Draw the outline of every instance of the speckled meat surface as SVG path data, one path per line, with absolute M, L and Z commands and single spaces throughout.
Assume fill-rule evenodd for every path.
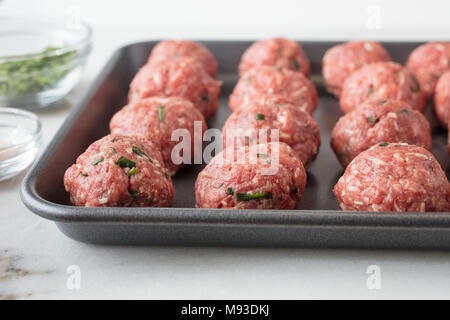
M 233 147 L 227 148 L 217 155 L 198 175 L 195 185 L 196 206 L 200 208 L 262 209 L 294 209 L 301 201 L 306 183 L 306 173 L 301 161 L 296 155 L 295 151 L 284 143 L 268 143 L 268 144 L 237 148 Z
M 446 129 L 448 125 L 450 120 L 450 70 L 442 75 L 437 84 L 436 87 L 434 99 L 434 111 L 441 124 L 442 124 Z
M 165 97 L 174 96 L 178 96 L 190 101 L 198 108 L 206 118 L 213 116 L 216 112 L 218 107 L 218 100 L 221 82 L 217 81 L 208 75 L 201 65 L 191 58 L 185 57 L 181 57 L 178 59 L 161 61 L 159 64 L 146 64 L 140 69 L 131 83 L 129 97 L 130 102 L 144 98 L 154 96 L 161 96 Z
M 158 64 L 166 60 L 175 59 L 182 57 L 189 57 L 198 62 L 211 77 L 215 78 L 217 74 L 218 65 L 216 60 L 210 51 L 202 44 L 194 41 L 180 40 L 166 40 L 158 43 L 153 49 L 149 57 L 148 62 L 150 64 Z
M 391 57 L 384 47 L 380 43 L 371 41 L 353 41 L 333 46 L 324 55 L 322 62 L 322 71 L 327 90 L 339 98 L 342 86 L 346 78 L 355 71 L 365 65 L 376 62 L 391 61 Z
M 263 65 L 289 69 L 295 71 L 301 72 L 308 77 L 310 73 L 310 63 L 307 56 L 298 42 L 289 40 L 282 38 L 276 38 L 272 39 L 268 39 L 255 42 L 243 53 L 239 67 L 239 72 L 242 74 L 253 68 L 262 66 Z
M 113 117 L 110 122 L 111 133 L 130 136 L 134 136 L 144 141 L 152 141 L 161 152 L 165 165 L 168 169 L 170 175 L 174 175 L 183 164 L 175 164 L 171 156 L 173 148 L 180 142 L 178 140 L 172 141 L 171 137 L 173 132 L 178 129 L 186 129 L 191 138 L 191 155 L 194 156 L 194 124 L 196 120 L 198 123 L 200 140 L 207 128 L 205 120 L 202 114 L 194 106 L 190 101 L 177 97 L 171 97 L 167 98 L 159 97 L 152 97 L 133 102 L 118 111 Z
M 229 106 L 233 111 L 253 100 L 258 99 L 268 94 L 273 94 L 285 97 L 294 105 L 306 111 L 312 115 L 318 103 L 317 91 L 315 87 L 302 73 L 293 71 L 283 68 L 279 68 L 268 66 L 262 66 L 256 69 L 252 69 L 242 75 L 229 98 Z
M 345 168 L 358 154 L 376 144 L 386 142 L 402 142 L 417 145 L 431 151 L 431 135 L 430 124 L 423 114 L 418 111 L 411 109 L 406 102 L 396 100 L 378 99 L 368 99 L 360 107 L 340 118 L 332 131 L 331 138 L 331 145 L 338 159 Z
M 333 190 L 342 210 L 371 211 L 405 211 L 414 212 L 437 211 L 450 211 L 450 186 L 446 176 L 439 164 L 430 152 L 420 147 L 406 144 L 389 143 L 374 146 L 358 155 L 346 169 L 344 174 L 335 186 Z
M 421 111 L 425 110 L 426 104 L 426 98 L 417 81 L 410 71 L 398 63 L 392 62 L 378 62 L 364 66 L 357 70 L 346 79 L 343 86 L 340 98 L 340 105 L 342 110 L 347 113 L 353 110 L 363 103 L 367 98 L 380 98 L 400 100 L 407 102 L 412 108 Z
M 434 92 L 437 81 L 444 72 L 450 69 L 450 42 L 431 42 L 422 45 L 413 50 L 408 58 L 406 65 L 409 70 L 415 75 L 420 84 L 422 90 L 423 90 L 427 97 L 430 97 Z
M 241 145 L 263 143 L 271 140 L 271 130 L 278 130 L 279 141 L 288 144 L 298 155 L 306 167 L 315 159 L 320 147 L 320 130 L 318 125 L 311 115 L 304 111 L 292 105 L 284 103 L 270 103 L 271 98 L 267 99 L 261 99 L 267 103 L 252 102 L 236 111 L 232 113 L 225 123 L 222 129 L 224 147 L 227 147 L 227 139 L 235 138 L 231 142 L 237 145 Z M 264 135 L 261 142 L 259 134 L 261 130 L 267 131 L 267 141 Z
M 134 138 L 116 135 L 108 135 L 90 145 L 84 153 L 79 156 L 74 164 L 66 170 L 64 177 L 65 190 L 70 193 L 71 203 L 77 206 L 93 207 L 108 206 L 134 206 L 167 207 L 172 205 L 174 190 L 171 179 L 164 166 L 161 154 L 152 144 L 141 141 Z

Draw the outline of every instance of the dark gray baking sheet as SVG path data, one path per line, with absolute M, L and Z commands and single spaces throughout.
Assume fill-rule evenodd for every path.
M 329 145 L 329 134 L 337 119 L 342 115 L 336 99 L 324 91 L 321 75 L 321 60 L 325 51 L 336 43 L 330 42 L 301 42 L 312 63 L 312 79 L 317 86 L 320 98 L 319 105 L 314 115 L 321 129 L 322 144 L 318 158 L 308 170 L 308 183 L 300 210 L 238 210 L 194 209 L 194 183 L 197 173 L 202 169 L 201 165 L 183 168 L 174 178 L 175 194 L 174 208 L 87 208 L 70 206 L 63 184 L 64 171 L 89 144 L 108 133 L 109 118 L 126 103 L 129 83 L 138 69 L 146 60 L 151 49 L 157 41 L 151 41 L 129 45 L 117 50 L 86 94 L 79 102 L 24 180 L 21 192 L 22 200 L 31 211 L 43 217 L 54 221 L 63 233 L 78 241 L 107 244 L 256 246 L 402 248 L 450 248 L 450 215 L 446 213 L 389 213 L 345 212 L 340 210 L 331 190 L 343 171 Z M 229 114 L 227 99 L 237 79 L 237 68 L 241 54 L 252 43 L 248 41 L 205 41 L 205 45 L 212 51 L 219 63 L 219 79 L 224 81 L 218 114 L 207 122 L 210 127 L 220 128 Z M 429 105 L 426 114 L 432 125 L 433 143 L 433 153 L 449 177 L 450 164 L 447 152 L 447 132 L 439 127 Z M 412 49 L 421 43 L 383 43 L 395 61 L 403 63 Z

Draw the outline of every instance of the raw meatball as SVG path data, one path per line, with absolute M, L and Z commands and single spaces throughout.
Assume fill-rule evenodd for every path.
M 292 101 L 292 104 L 298 106 L 312 115 L 318 103 L 317 91 L 315 87 L 302 73 L 293 71 L 283 68 L 278 68 L 266 66 L 262 66 L 256 69 L 252 69 L 242 75 L 229 98 L 229 103 L 230 107 L 233 111 L 253 100 L 261 98 L 263 95 L 272 94 L 283 96 Z
M 158 64 L 166 60 L 177 59 L 180 57 L 189 57 L 201 64 L 204 69 L 211 77 L 215 78 L 217 74 L 218 65 L 216 60 L 210 51 L 203 45 L 197 42 L 182 40 L 166 40 L 158 43 L 154 47 L 148 60 L 148 64 Z
M 355 109 L 368 98 L 380 98 L 400 100 L 407 102 L 413 109 L 423 111 L 426 105 L 426 99 L 418 83 L 415 78 L 408 69 L 397 63 L 391 62 L 378 62 L 364 66 L 357 70 L 346 79 L 343 86 L 340 98 L 341 109 L 346 113 Z
M 266 143 L 271 140 L 271 130 L 275 129 L 279 131 L 279 141 L 288 144 L 295 151 L 302 161 L 305 167 L 309 165 L 316 157 L 320 144 L 320 130 L 315 120 L 307 112 L 288 104 L 272 104 L 250 103 L 250 104 L 232 113 L 223 127 L 223 146 L 227 147 L 227 139 L 235 138 L 229 142 L 240 146 L 248 144 Z M 260 136 L 260 130 L 267 131 L 267 140 L 265 136 Z
M 435 94 L 434 99 L 434 110 L 437 117 L 443 126 L 446 128 L 449 123 L 450 119 L 450 70 L 445 72 L 439 80 L 436 86 Z
M 78 157 L 75 164 L 67 169 L 64 176 L 64 183 L 66 191 L 70 193 L 71 202 L 77 206 L 94 207 L 105 206 L 131 206 L 168 207 L 172 205 L 174 190 L 171 179 L 163 163 L 161 154 L 154 145 L 129 137 L 117 135 L 108 135 L 90 145 L 85 152 Z
M 262 144 L 236 148 L 232 146 L 225 149 L 215 157 L 211 161 L 198 176 L 195 185 L 195 194 L 197 207 L 202 208 L 260 209 L 294 209 L 301 201 L 306 183 L 306 173 L 301 161 L 296 155 L 295 151 L 283 143 L 272 142 L 267 144 Z
M 178 96 L 190 101 L 198 108 L 206 118 L 213 116 L 216 112 L 218 107 L 218 99 L 220 92 L 220 87 L 221 83 L 210 77 L 198 63 L 191 58 L 181 57 L 179 59 L 162 61 L 157 64 L 148 64 L 142 67 L 136 75 L 130 86 L 129 100 L 132 102 L 144 98 L 154 96 L 162 96 L 166 97 L 173 96 Z
M 419 82 L 422 90 L 423 90 L 427 98 L 433 94 L 437 82 L 440 77 L 445 71 L 450 69 L 450 42 L 431 42 L 421 45 L 412 51 L 406 63 L 407 68 L 415 75 Z
M 382 143 L 374 146 L 358 155 L 350 164 L 334 188 L 334 193 L 340 205 L 343 210 L 369 211 L 411 211 L 415 212 L 434 211 L 450 211 L 450 186 L 446 176 L 439 164 L 430 152 L 420 147 L 401 143 Z
M 327 91 L 339 98 L 342 86 L 346 78 L 356 70 L 365 65 L 375 62 L 391 61 L 391 57 L 384 47 L 379 42 L 359 41 L 354 41 L 336 45 L 329 49 L 325 54 L 323 58 L 322 69 L 323 74 L 326 85 Z
M 258 41 L 252 44 L 243 54 L 239 67 L 239 71 L 241 74 L 253 68 L 264 65 L 285 68 L 295 71 L 301 71 L 307 78 L 310 73 L 310 63 L 300 44 L 296 41 L 292 41 L 282 38 L 276 38 L 274 39 L 270 39 Z
M 331 145 L 338 159 L 345 168 L 358 154 L 366 150 L 377 143 L 388 142 L 402 142 L 416 145 L 431 151 L 431 135 L 430 124 L 423 114 L 418 111 L 411 109 L 404 101 L 381 99 L 368 99 L 360 107 L 340 118 L 332 131 L 331 138 Z
M 205 120 L 203 116 L 198 109 L 196 109 L 192 103 L 184 99 L 177 97 L 161 98 L 163 97 L 152 97 L 133 102 L 126 106 L 115 114 L 110 123 L 111 133 L 130 136 L 134 136 L 144 141 L 152 141 L 161 152 L 165 166 L 167 167 L 170 175 L 174 175 L 182 165 L 173 163 L 171 156 L 172 148 L 180 142 L 171 140 L 172 131 L 179 129 L 186 129 L 189 133 L 191 140 L 191 155 L 194 156 L 194 122 L 198 121 L 200 130 L 197 134 L 202 137 L 207 128 Z

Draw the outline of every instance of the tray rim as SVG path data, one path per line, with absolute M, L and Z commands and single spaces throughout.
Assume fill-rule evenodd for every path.
M 361 212 L 337 210 L 269 210 L 189 208 L 115 207 L 79 207 L 54 203 L 44 199 L 38 195 L 35 186 L 36 179 L 45 165 L 45 161 L 57 148 L 77 117 L 83 110 L 86 104 L 114 66 L 123 51 L 133 46 L 160 42 L 159 38 L 146 41 L 132 42 L 119 47 L 115 50 L 91 83 L 88 89 L 79 99 L 48 144 L 43 150 L 26 175 L 22 182 L 20 189 L 20 197 L 25 206 L 34 213 L 46 219 L 58 222 L 68 223 L 121 224 L 202 224 L 256 226 L 260 225 L 289 226 L 300 225 L 304 226 L 343 227 L 355 227 L 362 228 L 366 227 L 417 228 L 450 228 L 450 212 Z M 397 44 L 420 44 L 430 40 L 405 41 L 381 40 L 382 43 Z M 206 43 L 249 42 L 253 40 L 234 40 L 230 39 L 218 40 L 193 40 Z M 346 41 L 330 40 L 296 40 L 303 43 L 341 43 Z

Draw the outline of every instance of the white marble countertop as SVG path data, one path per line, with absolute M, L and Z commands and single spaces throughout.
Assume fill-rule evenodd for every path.
M 34 215 L 21 204 L 18 190 L 24 174 L 0 184 L 0 299 L 48 299 L 119 298 L 195 299 L 266 298 L 281 299 L 320 298 L 450 298 L 450 252 L 426 251 L 278 249 L 147 247 L 96 246 L 76 242 L 64 236 L 53 223 Z M 48 143 L 70 110 L 73 104 L 85 90 L 111 54 L 120 45 L 139 40 L 178 37 L 202 39 L 215 39 L 258 38 L 279 35 L 300 39 L 332 39 L 361 38 L 406 39 L 449 38 L 450 20 L 443 18 L 449 10 L 449 3 L 435 1 L 442 6 L 441 10 L 431 9 L 418 1 L 408 1 L 411 9 L 399 15 L 400 5 L 391 1 L 379 1 L 383 27 L 375 30 L 369 28 L 370 2 L 348 0 L 345 11 L 333 1 L 317 1 L 305 8 L 304 3 L 285 0 L 277 1 L 281 8 L 290 8 L 288 16 L 281 15 L 283 10 L 265 5 L 259 5 L 259 16 L 249 14 L 254 2 L 233 1 L 216 16 L 207 15 L 209 1 L 168 1 L 155 8 L 149 5 L 141 10 L 133 10 L 133 17 L 122 8 L 126 5 L 140 7 L 135 0 L 108 7 L 108 14 L 101 14 L 103 8 L 112 2 L 96 1 L 47 1 L 27 2 L 29 12 L 41 11 L 51 14 L 77 10 L 94 26 L 94 47 L 83 81 L 58 108 L 37 111 L 43 123 L 44 142 Z M 14 14 L 22 10 L 24 1 L 6 0 L 0 4 L 0 13 Z M 368 267 L 373 265 L 380 269 L 381 288 L 377 289 L 367 285 Z M 327 9 L 321 13 L 330 26 L 316 23 L 317 11 Z M 167 13 L 171 6 L 179 8 L 175 18 Z M 73 279 L 76 274 L 80 275 L 79 289 Z M 231 11 L 230 5 L 244 9 Z M 334 24 L 342 28 L 330 28 Z M 233 24 L 228 23 L 233 15 Z M 348 19 L 353 14 L 357 18 Z

